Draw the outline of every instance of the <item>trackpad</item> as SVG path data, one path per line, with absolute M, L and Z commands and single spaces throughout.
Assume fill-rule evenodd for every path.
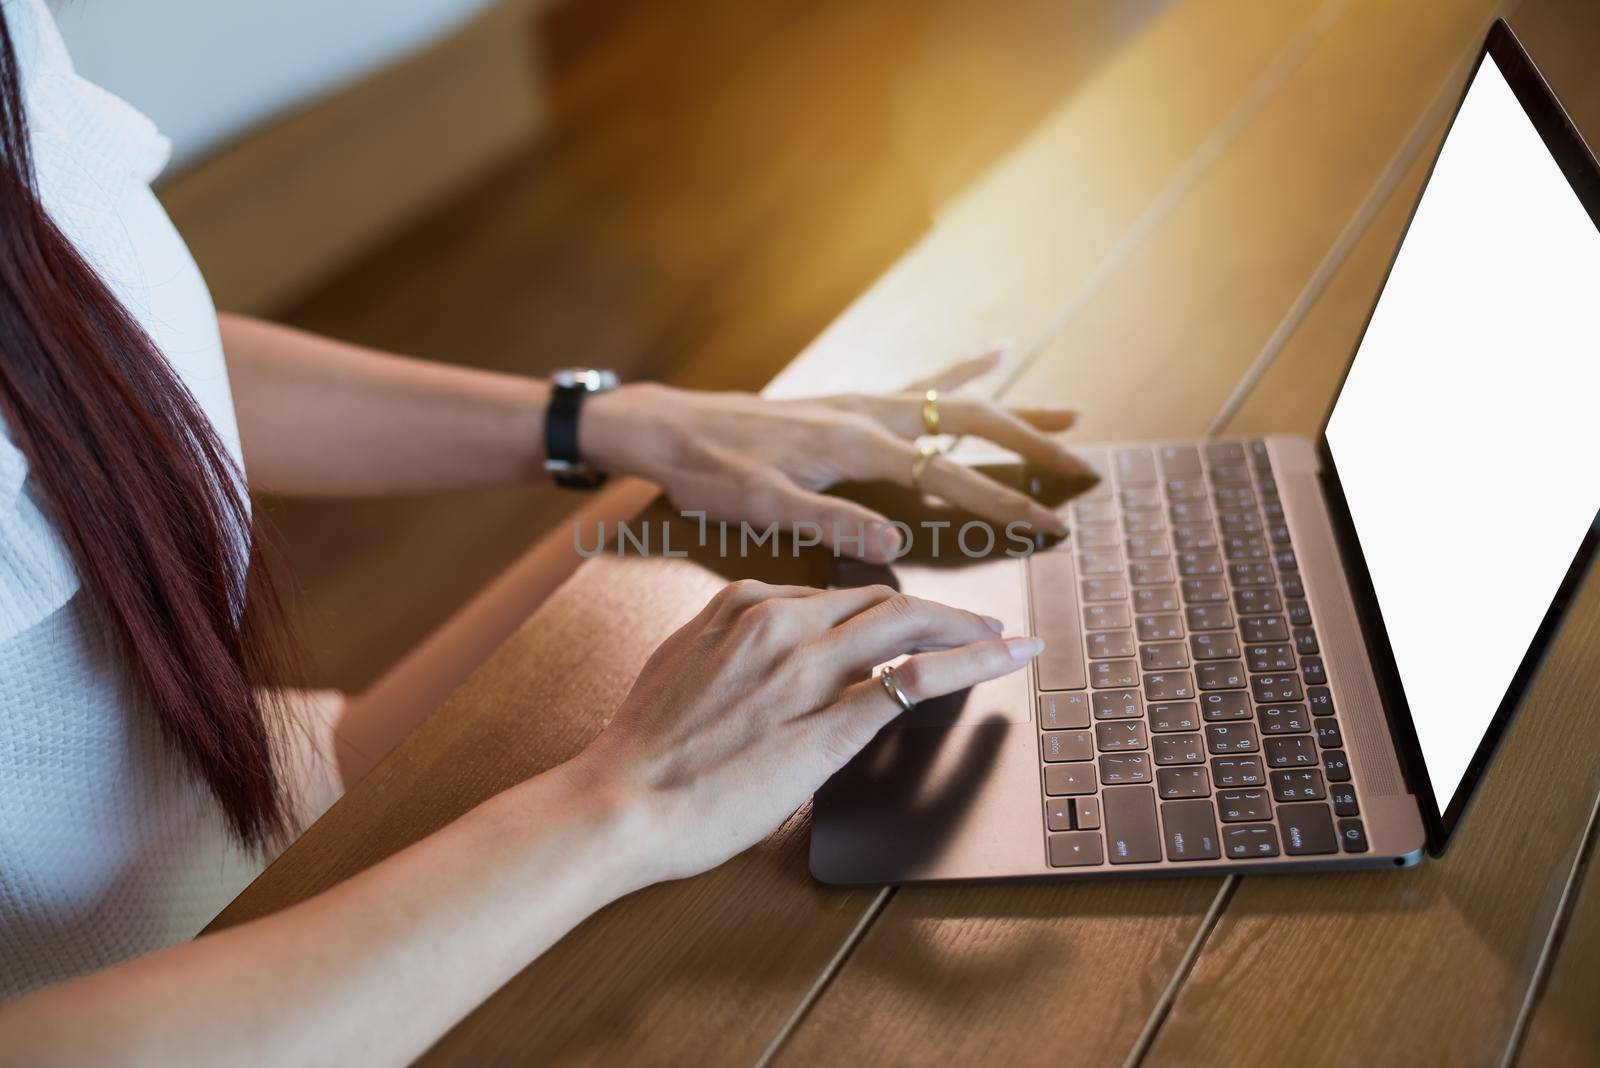
M 1019 558 L 1000 558 L 947 564 L 902 562 L 890 568 L 841 567 L 834 585 L 862 585 L 884 581 L 905 593 L 1001 619 L 1006 636 L 1030 633 L 1024 590 L 1024 568 Z M 960 693 L 921 703 L 916 709 L 894 721 L 891 728 L 948 727 L 961 723 L 1032 722 L 1032 668 L 1027 667 Z

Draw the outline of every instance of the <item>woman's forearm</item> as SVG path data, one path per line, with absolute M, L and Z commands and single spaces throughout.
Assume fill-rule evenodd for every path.
M 646 839 L 635 811 L 600 795 L 571 763 L 503 793 L 431 836 L 319 896 L 274 915 L 42 990 L 0 1007 L 0 1064 L 39 1065 L 127 1062 L 174 1064 L 382 1064 L 408 1062 L 557 939 L 605 903 L 650 880 Z
M 223 314 L 219 318 L 251 486 L 255 489 L 295 496 L 357 496 L 419 492 L 507 483 L 537 475 L 543 460 L 543 422 L 549 387 L 541 380 L 394 356 L 250 318 Z

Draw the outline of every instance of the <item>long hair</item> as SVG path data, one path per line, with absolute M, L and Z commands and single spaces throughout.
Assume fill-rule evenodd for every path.
M 267 691 L 255 684 L 278 675 L 289 662 L 283 608 L 259 558 L 263 540 L 256 531 L 240 471 L 204 413 L 151 340 L 46 213 L 38 197 L 15 48 L 4 15 L 0 13 L 0 409 L 76 565 L 82 583 L 112 627 L 140 707 L 157 717 L 165 743 L 213 794 L 238 842 L 260 850 L 284 840 L 290 823 L 278 755 L 282 738 Z

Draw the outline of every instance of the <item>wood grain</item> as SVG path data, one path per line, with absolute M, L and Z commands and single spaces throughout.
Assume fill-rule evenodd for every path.
M 1192 971 L 1146 1060 L 1151 1065 L 1195 1063 L 1224 1055 L 1215 1021 L 1223 1016 L 1251 1022 L 1226 1034 L 1228 1060 L 1270 1058 L 1298 1064 L 1403 1063 L 1494 1064 L 1500 1060 L 1522 1002 L 1598 787 L 1591 740 L 1600 728 L 1600 667 L 1591 653 L 1600 639 L 1600 583 L 1590 577 L 1539 673 L 1446 856 L 1411 872 L 1244 879 Z M 1305 322 L 1227 428 L 1234 433 L 1316 433 L 1432 156 L 1423 154 Z M 1534 5 L 1515 25 L 1555 82 L 1581 91 L 1563 95 L 1580 122 L 1600 120 L 1594 85 L 1562 60 L 1562 51 L 1576 62 L 1582 48 L 1542 50 L 1540 38 L 1581 28 L 1560 5 Z M 1580 950 L 1566 959 L 1573 963 L 1523 1063 L 1540 1064 L 1545 1049 L 1594 1064 L 1600 1045 L 1571 1028 L 1572 1014 L 1561 1007 L 1574 986 L 1593 983 L 1596 959 Z
M 1600 1062 L 1600 1015 L 1595 1012 L 1596 979 L 1600 972 L 1600 865 L 1594 858 L 1595 842 L 1589 842 L 1588 870 L 1548 979 L 1526 1033 L 1517 1062 L 1527 1068 L 1580 1068 Z M 1591 774 L 1590 788 L 1600 793 L 1600 774 Z

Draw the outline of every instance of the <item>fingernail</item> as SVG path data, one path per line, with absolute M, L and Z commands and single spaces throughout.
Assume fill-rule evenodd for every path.
M 1064 520 L 1057 514 L 1047 509 L 1041 508 L 1036 508 L 1032 525 L 1041 530 L 1056 536 L 1065 536 L 1068 532 L 1068 527 Z
M 1002 621 L 994 617 L 984 615 L 980 617 L 994 633 L 999 634 L 1003 633 L 1004 625 Z
M 1044 647 L 1044 643 L 1036 637 L 1021 636 L 1006 639 L 1005 644 L 1012 659 L 1018 663 L 1025 663 L 1038 655 Z

